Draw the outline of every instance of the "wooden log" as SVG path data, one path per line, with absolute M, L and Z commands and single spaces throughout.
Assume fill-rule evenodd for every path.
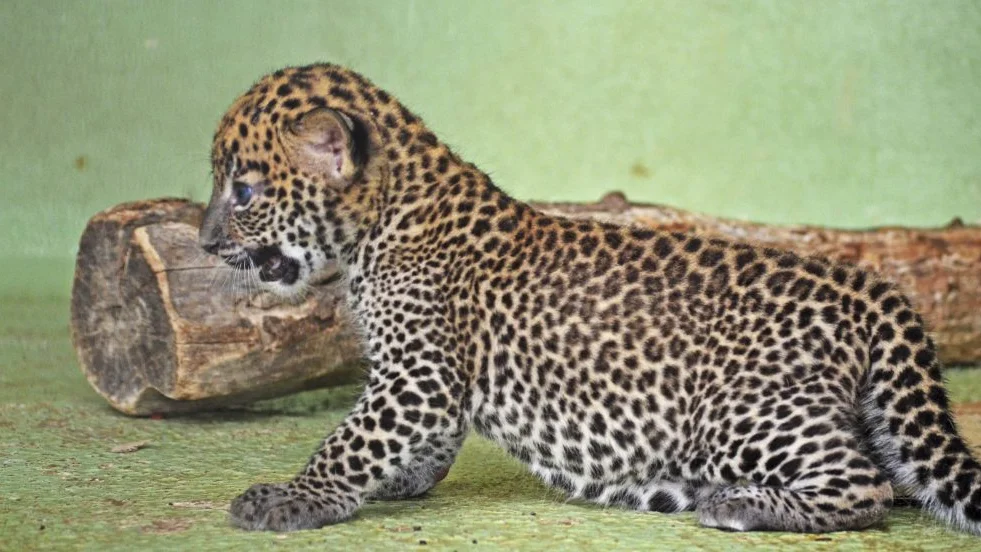
M 92 385 L 116 409 L 132 415 L 212 409 L 320 386 L 353 381 L 361 370 L 358 342 L 346 318 L 336 285 L 315 285 L 303 303 L 286 304 L 267 294 L 252 296 L 240 285 L 228 285 L 227 280 L 241 276 L 199 252 L 196 237 L 204 206 L 181 200 L 167 199 L 124 204 L 93 216 L 83 233 L 79 249 L 72 300 L 72 336 L 81 367 Z M 610 193 L 597 203 L 538 203 L 534 206 L 552 213 L 710 235 L 794 250 L 803 255 L 820 255 L 855 263 L 878 271 L 903 286 L 932 329 L 938 342 L 940 357 L 948 364 L 981 362 L 981 227 L 954 222 L 939 229 L 883 228 L 855 231 L 803 226 L 773 226 L 716 218 L 656 205 L 631 204 L 621 193 Z
M 117 410 L 132 415 L 206 410 L 354 380 L 359 372 L 359 347 L 350 325 L 346 323 L 336 287 L 315 285 L 311 294 L 300 304 L 286 304 L 267 294 L 250 295 L 243 274 L 222 266 L 215 257 L 204 255 L 197 245 L 197 229 L 203 214 L 203 206 L 183 200 L 166 199 L 123 204 L 93 216 L 85 229 L 79 246 L 71 304 L 72 338 L 81 367 L 91 385 Z

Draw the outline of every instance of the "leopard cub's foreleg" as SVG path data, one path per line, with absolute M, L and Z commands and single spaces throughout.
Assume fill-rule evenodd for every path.
M 254 485 L 233 501 L 230 510 L 231 524 L 245 529 L 284 531 L 317 528 L 351 518 L 367 498 L 396 498 L 417 496 L 435 485 L 438 473 L 450 466 L 462 442 L 466 427 L 452 389 L 460 384 L 446 380 L 451 372 L 427 369 L 425 378 L 409 378 L 399 365 L 379 365 L 372 369 L 368 386 L 353 410 L 339 427 L 327 437 L 300 474 L 288 483 Z

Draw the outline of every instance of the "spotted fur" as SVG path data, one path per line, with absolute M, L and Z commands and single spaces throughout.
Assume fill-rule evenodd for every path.
M 469 428 L 499 443 L 545 482 L 580 500 L 657 512 L 696 510 L 703 525 L 736 530 L 828 531 L 864 528 L 882 520 L 892 503 L 895 486 L 909 491 L 936 517 L 969 532 L 981 533 L 981 469 L 955 428 L 934 347 L 920 317 L 896 287 L 861 269 L 786 252 L 692 235 L 569 219 L 543 214 L 502 192 L 475 166 L 460 159 L 395 98 L 351 70 L 326 64 L 280 70 L 263 78 L 235 102 L 220 123 L 213 146 L 214 193 L 202 231 L 202 245 L 241 267 L 244 259 L 262 265 L 272 290 L 294 294 L 332 259 L 339 265 L 371 366 L 366 388 L 350 414 L 323 442 L 302 471 L 290 483 L 254 486 L 232 502 L 232 523 L 247 529 L 291 530 L 318 527 L 351 518 L 368 497 L 397 498 L 425 493 L 451 464 Z M 238 189 L 247 184 L 256 194 L 247 205 L 233 205 Z

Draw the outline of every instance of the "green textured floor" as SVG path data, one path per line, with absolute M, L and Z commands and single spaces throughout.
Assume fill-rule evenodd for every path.
M 354 550 L 387 550 L 411 547 L 453 550 L 488 549 L 689 549 L 784 549 L 793 544 L 807 550 L 837 544 L 841 549 L 977 549 L 980 541 L 945 529 L 916 510 L 899 509 L 890 516 L 886 526 L 865 532 L 812 536 L 785 534 L 733 534 L 698 528 L 691 514 L 664 516 L 564 503 L 488 442 L 471 437 L 450 474 L 426 499 L 367 505 L 354 521 L 320 530 L 285 535 L 245 533 L 227 526 L 224 508 L 230 499 L 253 482 L 284 480 L 300 467 L 323 432 L 341 418 L 357 390 L 351 389 L 315 392 L 261 404 L 245 411 L 160 420 L 126 418 L 111 411 L 80 376 L 67 335 L 67 305 L 65 299 L 0 299 L 0 549 L 224 549 L 243 546 L 253 550 L 279 547 Z M 951 389 L 961 404 L 981 398 L 981 370 L 956 370 L 951 372 Z M 961 407 L 961 424 L 974 437 L 981 435 L 981 410 L 969 405 Z M 133 453 L 113 453 L 114 446 L 148 440 L 148 447 Z

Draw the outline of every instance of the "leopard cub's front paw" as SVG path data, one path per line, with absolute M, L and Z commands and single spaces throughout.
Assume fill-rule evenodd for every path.
M 288 484 L 256 484 L 232 501 L 229 514 L 232 525 L 247 530 L 268 530 L 280 532 L 319 528 L 342 520 L 344 516 L 340 515 L 339 509 L 323 500 L 293 488 Z

